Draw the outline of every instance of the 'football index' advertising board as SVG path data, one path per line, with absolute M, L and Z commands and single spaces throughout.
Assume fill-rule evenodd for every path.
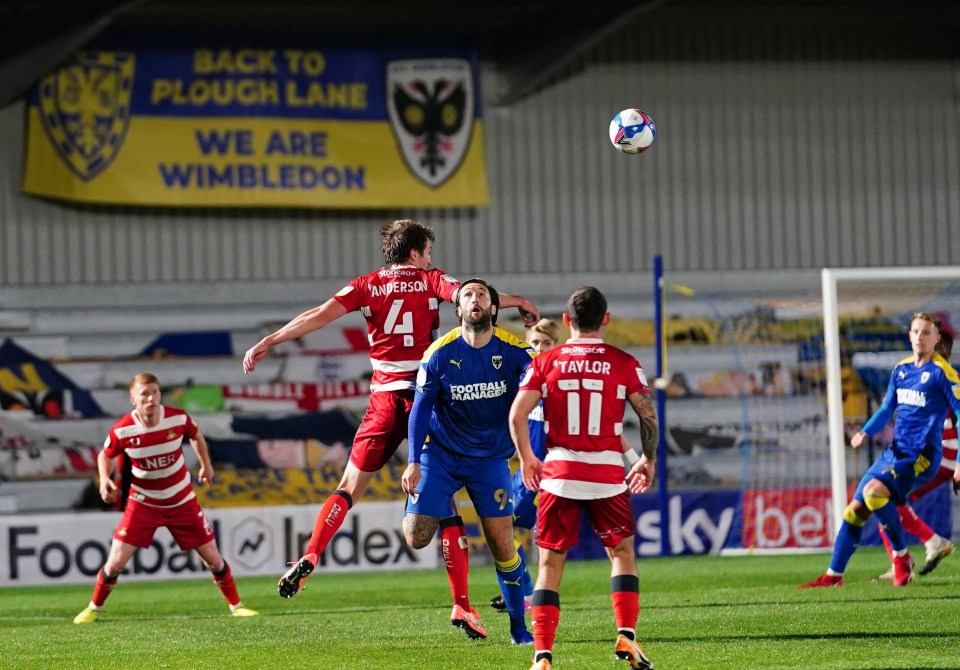
M 121 517 L 121 512 L 88 512 L 78 513 L 22 515 L 0 515 L 0 587 L 14 586 L 92 583 L 108 554 L 114 530 Z M 308 505 L 289 505 L 203 510 L 214 529 L 221 552 L 236 576 L 281 575 L 291 562 L 299 559 L 310 536 L 316 516 L 316 508 Z M 388 502 L 364 502 L 356 505 L 321 557 L 316 573 L 333 572 L 435 568 L 439 563 L 437 546 L 433 544 L 421 550 L 413 550 L 405 543 L 402 527 L 405 506 L 403 501 Z M 149 548 L 139 549 L 124 571 L 122 581 L 210 577 L 196 551 L 181 551 L 166 528 L 160 528 Z
M 184 206 L 360 208 L 486 206 L 488 199 L 479 93 L 479 60 L 474 48 L 432 48 L 396 50 L 336 42 L 247 39 L 227 43 L 166 35 L 162 38 L 117 34 L 98 38 L 37 84 L 29 97 L 23 190 L 32 195 L 89 203 Z

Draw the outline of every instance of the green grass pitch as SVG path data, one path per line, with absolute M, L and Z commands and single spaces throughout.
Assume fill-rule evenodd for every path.
M 493 566 L 476 565 L 471 568 L 471 594 L 491 637 L 474 642 L 449 624 L 449 594 L 443 570 L 311 576 L 304 590 L 289 601 L 276 595 L 275 578 L 238 579 L 245 604 L 262 612 L 260 618 L 232 618 L 216 587 L 206 580 L 141 583 L 119 581 L 98 623 L 74 626 L 72 619 L 89 601 L 92 585 L 3 589 L 0 594 L 0 668 L 23 670 L 83 668 L 116 670 L 243 669 L 434 669 L 526 670 L 532 662 L 532 649 L 509 644 L 507 615 L 496 614 L 486 603 L 498 591 Z M 960 667 L 960 557 L 949 557 L 934 573 L 898 589 L 871 579 L 886 568 L 885 557 L 879 549 L 863 549 L 852 559 L 845 588 L 797 590 L 795 585 L 821 574 L 829 560 L 826 554 L 767 557 L 687 557 L 639 560 L 642 605 L 637 635 L 657 669 L 706 668 L 904 669 Z M 570 562 L 561 589 L 561 621 L 554 650 L 554 669 L 626 668 L 626 663 L 613 661 L 612 644 L 615 632 L 609 598 L 609 564 L 604 562 Z

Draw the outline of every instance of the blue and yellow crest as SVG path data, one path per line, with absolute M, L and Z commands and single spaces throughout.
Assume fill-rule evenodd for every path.
M 129 53 L 102 51 L 77 52 L 73 61 L 42 80 L 39 86 L 39 99 L 42 122 L 48 136 L 61 157 L 74 173 L 84 180 L 91 180 L 105 170 L 117 156 L 129 125 L 131 97 L 134 77 L 134 55 Z

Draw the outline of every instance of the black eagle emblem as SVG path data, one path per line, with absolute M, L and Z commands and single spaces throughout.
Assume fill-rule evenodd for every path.
M 414 80 L 407 84 L 413 94 L 399 84 L 394 87 L 393 102 L 399 122 L 405 130 L 417 139 L 416 148 L 421 152 L 420 163 L 421 168 L 428 170 L 431 177 L 436 177 L 438 171 L 446 166 L 445 152 L 449 152 L 450 148 L 448 139 L 458 133 L 464 124 L 467 93 L 462 82 L 441 79 L 433 82 L 432 88 L 422 80 Z

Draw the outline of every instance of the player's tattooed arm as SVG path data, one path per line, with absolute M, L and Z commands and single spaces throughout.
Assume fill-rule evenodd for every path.
M 643 454 L 650 460 L 656 459 L 659 436 L 659 429 L 657 415 L 649 394 L 634 393 L 629 396 L 629 401 L 640 420 L 641 445 Z

